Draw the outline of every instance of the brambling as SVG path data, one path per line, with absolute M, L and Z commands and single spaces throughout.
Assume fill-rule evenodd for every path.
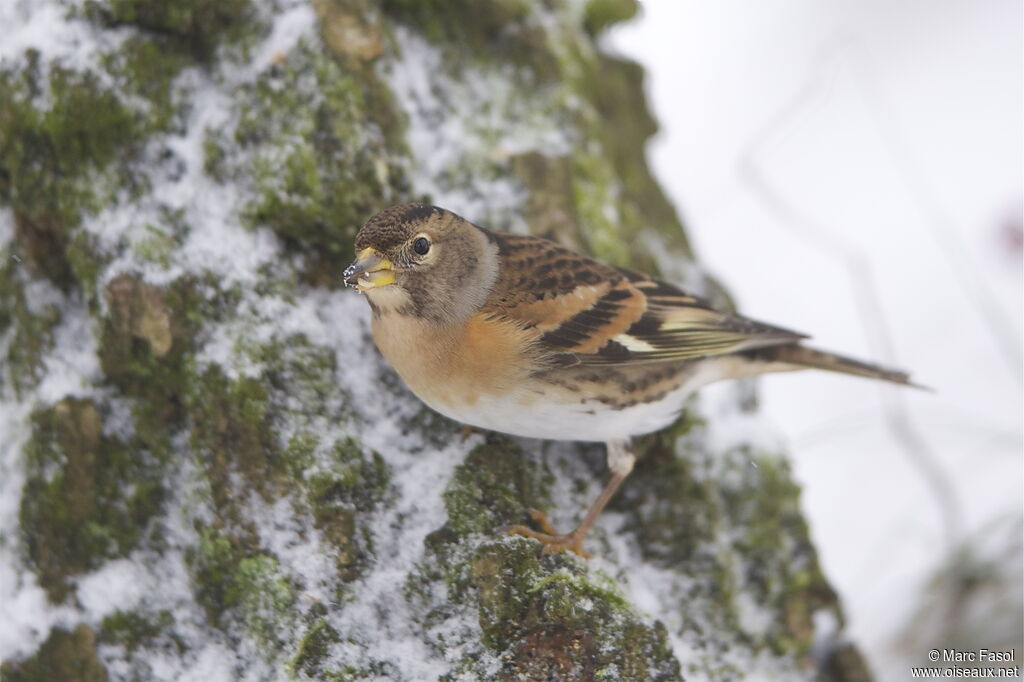
M 372 312 L 372 335 L 379 350 L 411 389 L 424 403 L 447 417 L 472 426 L 530 438 L 605 442 L 611 478 L 576 529 L 567 534 L 556 533 L 541 513 L 531 512 L 544 532 L 517 525 L 508 531 L 540 540 L 548 551 L 571 550 L 586 557 L 581 543 L 599 514 L 635 465 L 630 437 L 657 431 L 676 421 L 689 394 L 710 382 L 771 372 L 817 368 L 908 385 L 908 375 L 801 345 L 804 335 L 718 310 L 704 300 L 638 272 L 611 266 L 542 238 L 487 231 L 442 208 L 417 204 L 393 206 L 370 218 L 356 235 L 357 260 L 344 273 L 345 282 L 364 294 Z

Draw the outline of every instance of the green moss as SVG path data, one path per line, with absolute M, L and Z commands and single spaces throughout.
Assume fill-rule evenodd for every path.
M 608 580 L 595 584 L 597 577 L 575 560 L 538 554 L 535 545 L 526 541 L 483 544 L 473 556 L 471 576 L 485 642 L 505 660 L 505 673 L 517 679 L 588 679 L 590 674 L 595 679 L 668 680 L 681 679 L 678 664 L 673 657 L 664 628 L 643 622 Z
M 311 509 L 315 525 L 336 550 L 335 561 L 341 579 L 346 582 L 356 579 L 368 566 L 373 552 L 372 536 L 366 526 L 358 523 L 360 514 L 369 514 L 384 500 L 388 490 L 389 477 L 387 465 L 377 452 L 365 453 L 354 440 L 347 439 L 335 443 L 331 453 L 329 469 L 314 472 L 307 477 L 307 501 Z
M 131 166 L 147 134 L 168 128 L 175 112 L 170 83 L 182 65 L 180 58 L 168 56 L 154 42 L 135 37 L 127 39 L 119 51 L 102 56 L 101 61 L 115 87 L 103 85 L 104 77 L 90 71 L 79 72 L 56 63 L 42 64 L 38 54 L 28 50 L 23 61 L 0 72 L 0 88 L 7 96 L 0 100 L 0 200 L 13 208 L 19 249 L 28 267 L 66 289 L 79 282 L 89 298 L 102 260 L 87 236 L 75 230 L 84 217 L 113 202 L 117 195 L 137 195 L 146 189 L 146 174 Z M 139 106 L 125 104 L 129 97 Z
M 224 628 L 237 621 L 262 645 L 281 646 L 294 616 L 293 608 L 296 598 L 295 588 L 283 574 L 276 558 L 254 550 L 251 544 L 210 527 L 200 527 L 198 544 L 186 554 L 186 561 L 191 574 L 197 601 L 203 606 L 212 622 Z
M 56 629 L 52 630 L 48 638 L 33 656 L 21 662 L 4 662 L 0 667 L 0 677 L 6 682 L 49 682 L 57 680 L 64 682 L 105 682 L 108 678 L 106 669 L 97 657 L 95 632 L 82 624 L 71 631 Z
M 103 618 L 98 630 L 97 639 L 99 644 L 104 647 L 104 659 L 117 661 L 119 679 L 144 680 L 153 679 L 158 676 L 154 668 L 159 665 L 158 660 L 164 661 L 185 655 L 189 648 L 188 641 L 177 632 L 178 625 L 172 613 L 166 610 L 153 612 L 141 610 L 123 611 L 119 610 Z
M 447 2 L 440 0 L 417 1 L 413 0 L 384 0 L 384 10 L 400 19 L 420 27 L 429 39 L 436 42 L 463 44 L 471 42 L 479 48 L 475 41 L 494 42 L 502 31 L 508 30 L 510 24 L 516 25 L 531 15 L 531 3 L 524 0 L 485 0 L 481 2 L 466 0 Z
M 147 223 L 143 228 L 146 235 L 135 243 L 134 248 L 137 257 L 142 261 L 153 263 L 166 269 L 170 265 L 172 254 L 178 245 L 172 235 L 158 227 Z
M 814 611 L 828 608 L 839 618 L 836 596 L 822 575 L 799 509 L 799 490 L 782 459 L 757 458 L 745 449 L 709 455 L 697 449 L 704 446 L 698 421 L 690 419 L 664 432 L 637 441 L 639 456 L 636 470 L 610 506 L 624 515 L 624 529 L 635 535 L 645 561 L 701 578 L 691 581 L 681 607 L 682 632 L 687 632 L 696 646 L 712 649 L 738 646 L 782 656 L 804 657 L 812 644 Z M 741 619 L 736 598 L 740 593 L 771 615 L 771 626 L 765 631 L 747 632 Z M 707 470 L 709 456 L 719 459 L 712 477 Z M 715 539 L 725 533 L 731 539 L 727 549 Z M 691 611 L 704 614 L 699 618 L 690 618 Z
M 338 274 L 351 259 L 354 234 L 366 218 L 408 190 L 400 160 L 405 155 L 392 100 L 383 85 L 371 73 L 349 71 L 332 58 L 302 42 L 273 68 L 265 71 L 256 82 L 239 92 L 241 117 L 234 138 L 241 153 L 236 158 L 221 160 L 211 148 L 207 157 L 211 169 L 218 175 L 243 179 L 254 186 L 254 197 L 242 214 L 250 226 L 265 226 L 274 230 L 289 248 L 301 252 L 307 260 L 306 277 L 318 285 L 341 286 Z
M 436 561 L 436 572 L 425 562 L 417 579 L 407 584 L 407 598 L 414 603 L 429 602 L 425 586 L 442 578 L 447 583 L 449 602 L 466 606 L 478 615 L 484 645 L 504 661 L 503 679 L 610 679 L 679 680 L 678 664 L 673 659 L 663 627 L 644 622 L 626 602 L 614 581 L 570 554 L 543 554 L 535 541 L 503 535 L 502 526 L 525 520 L 525 509 L 540 506 L 547 500 L 550 477 L 508 440 L 493 435 L 486 444 L 474 449 L 457 469 L 444 496 L 449 519 L 445 527 L 428 538 L 429 555 Z M 425 613 L 425 627 L 435 627 L 451 613 L 450 607 Z M 470 660 L 457 669 L 464 675 L 482 674 Z
M 637 237 L 647 230 L 657 231 L 678 254 L 692 257 L 676 211 L 653 176 L 645 160 L 646 142 L 659 128 L 646 106 L 644 95 L 644 73 L 640 64 L 600 53 L 595 60 L 581 64 L 582 68 L 574 70 L 578 86 L 593 109 L 579 121 L 590 143 L 579 148 L 574 153 L 574 168 L 578 179 L 576 197 L 596 254 L 620 264 L 651 272 L 657 272 L 656 263 Z M 609 204 L 615 206 L 618 215 L 609 223 L 606 209 Z
M 137 432 L 144 445 L 164 460 L 169 454 L 169 439 L 174 429 L 179 428 L 185 415 L 185 397 L 192 373 L 192 338 L 196 327 L 188 312 L 199 306 L 198 285 L 190 278 L 183 278 L 163 287 L 155 287 L 132 275 L 123 274 L 112 280 L 103 292 L 110 315 L 102 321 L 99 345 L 99 360 L 106 379 L 126 395 L 137 398 L 133 405 Z
M 329 625 L 325 619 L 321 618 L 308 628 L 299 641 L 296 654 L 289 662 L 289 668 L 293 675 L 302 675 L 314 679 L 328 679 L 329 670 L 325 668 L 325 662 L 333 645 L 341 641 L 341 637 L 335 629 Z
M 193 588 L 197 602 L 205 609 L 209 618 L 215 622 L 220 622 L 221 614 L 237 605 L 237 592 L 233 587 L 235 571 L 243 555 L 243 544 L 236 539 L 220 533 L 216 529 L 204 526 L 199 528 L 199 536 L 198 543 L 187 551 L 186 560 L 193 582 Z M 234 600 L 228 600 L 229 594 Z
M 548 499 L 551 478 L 539 470 L 535 462 L 525 456 L 512 441 L 504 437 L 488 434 L 488 443 L 474 448 L 459 466 L 444 494 L 445 505 L 448 513 L 448 530 L 457 536 L 464 537 L 474 534 L 496 534 L 502 526 L 527 521 L 526 510 L 543 507 Z
M 511 639 L 520 636 L 519 628 L 563 626 L 574 628 L 584 626 L 597 609 L 607 609 L 607 614 L 597 616 L 600 621 L 614 612 L 626 619 L 635 615 L 614 582 L 599 572 L 589 572 L 580 563 L 566 557 L 545 557 L 523 540 L 510 543 L 487 542 L 478 549 L 471 561 L 471 582 L 476 589 L 481 625 L 491 644 L 500 650 L 510 645 Z
M 692 427 L 693 421 L 685 420 L 674 427 L 643 439 L 636 444 L 639 459 L 633 474 L 611 503 L 611 508 L 622 512 L 626 517 L 625 528 L 636 534 L 645 560 L 665 566 L 678 566 L 696 559 L 704 543 L 710 542 L 721 527 L 714 483 L 697 476 L 694 471 L 694 460 L 677 454 L 676 444 Z
M 649 170 L 644 157 L 646 143 L 658 127 L 645 105 L 642 68 L 637 64 L 595 51 L 583 41 L 559 41 L 556 50 L 549 46 L 546 33 L 535 13 L 535 6 L 520 2 L 426 3 L 391 0 L 384 3 L 384 10 L 440 46 L 446 66 L 456 78 L 464 65 L 481 59 L 520 66 L 511 77 L 552 85 L 540 92 L 549 109 L 539 113 L 546 124 L 574 133 L 576 141 L 568 158 L 549 158 L 535 151 L 514 157 L 504 168 L 470 166 L 465 177 L 445 178 L 451 185 L 468 187 L 512 174 L 523 184 L 529 196 L 523 213 L 533 233 L 551 234 L 616 264 L 656 272 L 657 264 L 638 237 L 646 231 L 656 231 L 682 256 L 691 254 L 676 212 Z M 592 35 L 635 14 L 638 4 L 631 0 L 591 0 L 583 13 L 583 28 Z M 564 22 L 573 15 L 556 6 L 540 10 Z M 483 145 L 487 146 L 486 131 L 477 131 Z
M 526 0 L 427 0 L 383 0 L 382 10 L 400 22 L 423 34 L 425 38 L 446 52 L 453 69 L 457 72 L 468 56 L 503 63 L 512 63 L 524 68 L 518 73 L 531 79 L 550 82 L 557 76 L 556 62 L 543 27 L 534 14 L 534 4 Z
M 399 416 L 399 425 L 403 434 L 415 433 L 421 441 L 411 447 L 415 451 L 432 452 L 443 448 L 455 439 L 464 439 L 472 432 L 471 428 L 450 419 L 422 404 L 421 409 Z M 379 377 L 379 382 L 382 388 L 389 391 L 398 399 L 408 398 L 409 390 L 395 373 L 389 372 Z
M 536 543 L 520 538 L 506 538 L 502 527 L 528 520 L 527 509 L 543 507 L 548 499 L 548 491 L 551 481 L 550 475 L 543 471 L 509 439 L 495 434 L 488 434 L 488 442 L 473 449 L 456 470 L 444 494 L 448 520 L 444 526 L 427 537 L 428 559 L 411 578 L 405 587 L 408 600 L 415 602 L 429 600 L 433 581 L 444 580 L 453 599 L 460 603 L 465 601 L 472 585 L 472 562 L 473 544 L 483 537 L 495 541 L 519 543 L 536 547 Z M 426 615 L 426 620 L 431 622 L 446 617 L 446 612 Z
M 290 469 L 300 474 L 312 466 L 315 460 L 315 454 L 320 443 L 320 438 L 314 432 L 307 430 L 300 430 L 290 437 L 285 448 L 285 455 L 289 463 Z
M 317 433 L 323 419 L 335 421 L 346 413 L 336 382 L 336 361 L 333 349 L 312 344 L 301 334 L 277 341 L 238 345 L 236 352 L 261 369 L 257 375 L 229 379 L 219 366 L 210 366 L 189 389 L 187 403 L 192 425 L 191 444 L 200 457 L 212 493 L 214 505 L 223 519 L 236 519 L 247 495 L 254 490 L 269 502 L 289 493 L 301 494 L 308 501 L 323 530 L 341 548 L 340 564 L 352 570 L 368 550 L 367 538 L 351 540 L 362 533 L 355 522 L 356 512 L 370 509 L 380 499 L 387 484 L 387 472 L 382 459 L 375 453 L 363 455 L 354 442 L 322 443 Z M 233 478 L 237 475 L 245 481 L 245 490 L 239 490 Z M 303 480 L 313 465 L 316 474 L 303 485 Z M 291 431 L 286 443 L 278 433 L 283 429 Z
M 67 398 L 53 407 L 36 412 L 32 418 L 33 434 L 24 450 L 27 479 L 20 507 L 20 528 L 29 559 L 49 597 L 54 602 L 62 601 L 70 591 L 68 578 L 95 568 L 106 559 L 126 556 L 142 538 L 150 521 L 161 509 L 166 493 L 161 481 L 159 468 L 153 466 L 144 453 L 133 449 L 123 442 L 102 433 L 102 417 L 93 401 Z
M 174 624 L 174 617 L 170 612 L 165 610 L 153 614 L 136 611 L 124 611 L 118 610 L 104 618 L 100 626 L 99 643 L 123 646 L 129 654 L 149 645 L 165 637 Z
M 256 364 L 265 368 L 263 377 L 275 398 L 287 398 L 290 404 L 303 404 L 302 414 L 307 417 L 327 416 L 331 397 L 342 391 L 338 385 L 336 377 L 338 369 L 335 348 L 313 344 L 304 334 L 295 334 L 281 340 L 262 344 L 240 345 L 238 350 Z M 292 471 L 297 476 L 301 475 L 301 469 L 297 468 Z
M 799 506 L 800 488 L 792 479 L 787 462 L 777 458 L 759 458 L 756 467 L 750 467 L 746 477 L 755 479 L 741 490 L 724 488 L 723 495 L 731 522 L 744 530 L 733 539 L 733 547 L 745 558 L 746 570 L 739 578 L 739 588 L 753 595 L 755 599 L 777 613 L 779 626 L 771 632 L 767 644 L 778 653 L 792 653 L 803 654 L 809 651 L 813 636 L 813 613 L 820 609 L 830 609 L 841 623 L 836 594 L 823 575 Z
M 267 554 L 244 558 L 239 562 L 234 580 L 228 592 L 227 598 L 238 602 L 242 619 L 250 633 L 262 644 L 282 645 L 286 633 L 281 626 L 290 621 L 296 598 L 295 588 L 282 573 L 278 561 Z
M 169 45 L 200 59 L 208 59 L 220 42 L 236 40 L 250 32 L 255 13 L 251 0 L 220 0 L 216 3 L 203 0 L 184 0 L 180 2 L 167 3 L 156 0 L 87 0 L 85 7 L 86 16 L 106 26 L 130 25 L 140 28 L 166 40 Z
M 82 219 L 126 196 L 138 197 L 148 189 L 148 174 L 134 164 L 148 137 L 173 126 L 183 105 L 173 87 L 173 81 L 188 60 L 166 48 L 165 37 L 132 35 L 120 44 L 117 50 L 99 56 L 103 73 L 70 69 L 58 63 L 43 63 L 36 51 L 27 51 L 22 59 L 0 72 L 0 137 L 0 203 L 9 204 L 14 211 L 16 233 L 22 257 L 33 272 L 47 277 L 66 290 L 79 282 L 91 297 L 99 260 L 96 251 L 76 229 Z M 113 5 L 151 5 L 159 10 L 161 3 L 117 3 Z
M 718 455 L 722 472 L 709 479 L 707 472 L 694 469 L 704 456 L 695 451 L 691 457 L 678 457 L 674 448 L 686 453 L 689 443 L 685 427 L 646 439 L 639 444 L 643 453 L 631 480 L 611 506 L 626 515 L 625 528 L 636 534 L 645 560 L 702 578 L 691 582 L 685 603 L 704 616 L 692 620 L 684 609 L 682 630 L 690 632 L 696 644 L 703 647 L 743 646 L 754 651 L 766 650 L 774 655 L 802 657 L 808 654 L 813 634 L 813 612 L 828 608 L 841 621 L 836 595 L 822 575 L 799 508 L 799 490 L 781 459 L 760 457 L 753 464 L 751 452 L 741 449 Z M 737 594 L 771 614 L 769 629 L 747 632 L 738 612 Z M 725 547 L 714 539 L 727 532 L 731 542 Z
M 331 470 L 312 474 L 309 479 L 311 497 L 323 502 L 352 504 L 356 509 L 369 510 L 383 498 L 388 488 L 388 467 L 378 452 L 365 453 L 355 440 L 348 438 L 335 443 L 331 453 Z
M 583 251 L 589 250 L 585 234 L 580 223 L 574 193 L 574 180 L 572 159 L 566 156 L 552 157 L 539 152 L 528 152 L 511 158 L 511 166 L 516 176 L 527 190 L 527 200 L 523 211 L 530 233 L 573 245 Z
M 188 63 L 187 58 L 168 48 L 170 42 L 157 36 L 133 35 L 123 42 L 116 51 L 104 55 L 100 63 L 113 79 L 119 92 L 130 95 L 146 104 L 144 125 L 147 130 L 165 130 L 170 127 L 179 111 L 182 99 L 174 96 L 173 81 Z
M 247 485 L 268 500 L 276 499 L 294 484 L 287 477 L 287 468 L 271 421 L 268 387 L 257 378 L 245 377 L 230 381 L 217 366 L 207 370 L 190 393 L 189 408 L 193 424 L 191 436 L 193 446 L 200 455 L 211 487 L 215 507 L 230 517 L 235 514 L 238 502 L 231 475 L 241 473 Z
M 725 489 L 725 500 L 732 512 L 733 520 L 745 529 L 743 537 L 737 539 L 738 545 L 744 552 L 757 553 L 765 557 L 780 550 L 787 539 L 778 532 L 780 526 L 793 529 L 802 534 L 806 534 L 806 524 L 799 513 L 798 503 L 800 490 L 798 485 L 789 477 L 788 466 L 783 460 L 760 458 L 756 465 L 756 496 L 750 496 L 749 491 L 744 490 L 741 498 L 738 490 Z
M 631 239 L 624 239 L 621 233 L 618 199 L 618 178 L 615 169 L 604 154 L 603 150 L 592 142 L 575 149 L 572 155 L 572 201 L 577 211 L 588 251 L 602 260 L 622 266 L 629 265 L 641 267 L 633 261 L 631 254 Z
M 203 168 L 205 173 L 214 180 L 222 183 L 227 180 L 227 161 L 228 155 L 227 150 L 229 142 L 221 130 L 208 129 L 204 132 L 203 145 Z
M 137 186 L 134 175 L 114 162 L 123 161 L 137 146 L 142 130 L 139 117 L 122 103 L 114 91 L 101 85 L 99 77 L 91 72 L 78 72 L 56 64 L 43 66 L 36 52 L 29 51 L 22 66 L 0 71 L 0 89 L 6 96 L 0 99 L 0 202 L 9 204 L 14 211 L 16 235 L 27 265 L 35 272 L 47 277 L 65 289 L 75 282 L 66 254 L 73 230 L 84 214 L 94 212 L 111 200 L 116 192 Z
M 585 6 L 584 15 L 584 27 L 591 36 L 595 36 L 615 24 L 627 21 L 637 15 L 640 6 L 638 0 L 589 0 Z
M 3 366 L 4 370 L 0 375 L 0 386 L 8 382 L 19 400 L 24 393 L 34 387 L 42 377 L 46 355 L 52 350 L 54 342 L 54 330 L 61 319 L 60 310 L 54 305 L 46 305 L 39 313 L 33 313 L 29 308 L 26 298 L 25 285 L 18 273 L 17 263 L 4 248 L 0 254 L 3 263 L 0 267 L 0 338 L 10 330 L 12 336 L 6 345 Z
M 100 271 L 109 261 L 109 257 L 101 253 L 96 244 L 96 238 L 92 235 L 79 229 L 72 234 L 66 248 L 65 255 L 67 264 L 72 274 L 79 285 L 85 303 L 91 315 L 98 312 L 98 300 L 100 295 L 98 284 Z

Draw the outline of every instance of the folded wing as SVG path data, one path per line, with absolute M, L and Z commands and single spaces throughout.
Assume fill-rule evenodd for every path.
M 484 311 L 512 320 L 536 330 L 541 351 L 560 358 L 571 358 L 573 364 L 596 365 L 621 365 L 684 360 L 797 343 L 804 335 L 712 308 L 708 303 L 673 286 L 632 271 L 613 268 L 542 239 L 528 237 L 492 234 L 503 262 L 502 279 L 494 290 L 506 292 L 504 296 L 492 296 Z

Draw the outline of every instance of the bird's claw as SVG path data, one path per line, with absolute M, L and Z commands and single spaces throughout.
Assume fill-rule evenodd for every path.
M 586 533 L 580 533 L 578 529 L 568 534 L 560 534 L 553 527 L 545 514 L 537 509 L 530 509 L 528 512 L 532 520 L 539 525 L 542 530 L 538 531 L 523 525 L 513 525 L 505 530 L 510 535 L 517 535 L 535 539 L 542 543 L 544 553 L 553 553 L 565 551 L 570 551 L 585 559 L 590 559 L 593 555 L 583 549 L 582 542 Z

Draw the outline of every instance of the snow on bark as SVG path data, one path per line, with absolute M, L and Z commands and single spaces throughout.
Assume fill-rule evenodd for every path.
M 842 640 L 840 607 L 817 563 L 784 457 L 761 436 L 744 387 L 720 390 L 668 431 L 642 441 L 639 467 L 592 535 L 595 561 L 541 553 L 535 542 L 501 533 L 536 506 L 569 526 L 605 477 L 600 448 L 471 434 L 420 406 L 378 356 L 369 339 L 367 306 L 339 278 L 360 221 L 390 202 L 432 200 L 491 227 L 547 233 L 627 267 L 679 267 L 693 286 L 711 286 L 693 265 L 679 221 L 643 162 L 643 145 L 656 128 L 645 107 L 639 68 L 600 50 L 599 30 L 636 10 L 632 2 L 532 3 L 513 0 L 443 3 L 313 0 L 152 3 L 142 0 L 9 2 L 0 12 L 6 34 L 0 50 L 0 652 L 4 679 L 710 679 L 853 679 L 865 672 L 855 649 Z

